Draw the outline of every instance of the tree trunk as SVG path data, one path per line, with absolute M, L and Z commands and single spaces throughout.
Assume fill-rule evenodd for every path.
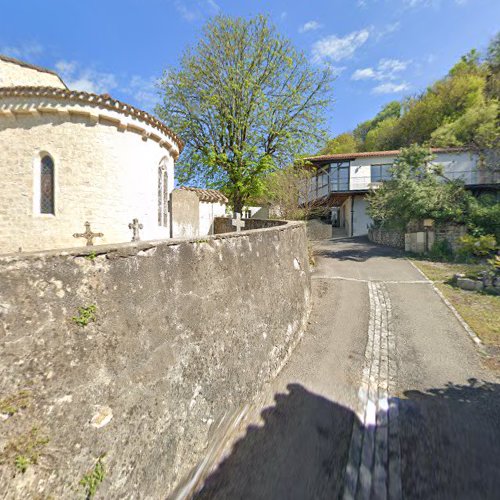
M 242 214 L 242 212 L 244 205 L 243 200 L 239 197 L 234 197 L 233 200 L 233 210 L 235 213 L 239 213 Z

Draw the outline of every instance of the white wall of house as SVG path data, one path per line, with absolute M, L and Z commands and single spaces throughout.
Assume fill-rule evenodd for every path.
M 226 204 L 218 202 L 214 203 L 210 202 L 200 201 L 199 206 L 199 235 L 206 235 L 213 234 L 214 225 L 213 227 L 214 217 L 221 217 L 225 215 L 226 208 Z
M 372 221 L 371 217 L 367 214 L 367 202 L 364 195 L 360 194 L 361 195 L 354 195 L 346 200 L 341 207 L 340 212 L 345 214 L 345 224 L 346 234 L 349 236 L 360 236 L 368 234 L 368 227 L 371 225 Z M 353 230 L 351 230 L 351 220 L 352 222 L 352 226 Z M 353 207 L 353 212 L 351 215 L 351 210 Z
M 367 213 L 367 208 L 368 204 L 366 198 L 362 195 L 355 195 L 354 198 L 353 228 L 353 236 L 359 236 L 368 234 L 368 228 L 373 222 L 371 218 Z
M 368 157 L 363 157 L 350 161 L 350 190 L 365 190 L 369 188 L 371 184 L 371 165 L 376 165 L 393 164 L 396 156 L 392 155 L 393 156 L 375 157 L 370 158 Z

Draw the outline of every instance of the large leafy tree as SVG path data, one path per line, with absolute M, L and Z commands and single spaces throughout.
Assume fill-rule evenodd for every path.
M 177 174 L 181 182 L 197 181 L 223 190 L 229 198 L 234 210 L 239 212 L 248 200 L 259 195 L 263 185 L 263 179 L 272 171 L 291 162 L 294 156 L 316 145 L 323 136 L 322 128 L 324 111 L 329 102 L 331 72 L 326 68 L 312 67 L 305 56 L 294 48 L 289 40 L 279 35 L 269 19 L 263 16 L 247 19 L 218 16 L 209 21 L 197 46 L 185 53 L 178 68 L 166 71 L 161 84 L 163 103 L 157 110 L 158 115 L 169 123 L 185 141 L 185 150 L 178 165 Z

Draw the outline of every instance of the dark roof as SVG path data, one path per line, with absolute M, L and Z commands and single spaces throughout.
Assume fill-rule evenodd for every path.
M 15 58 L 0 54 L 0 60 L 11 63 L 41 72 L 48 73 L 57 76 L 63 85 L 67 88 L 67 86 L 59 75 L 59 74 L 52 70 L 39 66 L 28 63 Z
M 98 105 L 100 107 L 129 115 L 142 120 L 159 130 L 171 139 L 179 147 L 179 154 L 182 150 L 184 145 L 182 140 L 170 129 L 158 119 L 148 113 L 133 106 L 112 98 L 107 94 L 99 95 L 82 91 L 74 91 L 52 87 L 13 86 L 15 87 L 0 87 L 0 98 L 5 97 L 47 97 L 57 99 L 62 99 Z
M 198 197 L 199 200 L 205 202 L 210 202 L 214 203 L 218 202 L 223 203 L 228 203 L 228 198 L 219 191 L 212 189 L 205 189 L 186 186 L 182 186 L 180 189 L 194 192 Z
M 304 160 L 314 162 L 351 160 L 364 157 L 378 157 L 399 155 L 400 150 L 388 150 L 386 151 L 360 152 L 344 153 L 328 155 L 321 155 L 304 158 Z M 431 153 L 448 153 L 468 151 L 468 148 L 460 147 L 454 147 L 452 148 L 430 148 Z

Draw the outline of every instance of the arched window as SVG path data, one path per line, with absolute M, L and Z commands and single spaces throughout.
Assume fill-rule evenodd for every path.
M 52 159 L 49 155 L 44 155 L 41 160 L 40 177 L 40 214 L 55 214 L 54 191 L 54 163 Z
M 160 163 L 158 170 L 158 225 L 160 226 L 167 227 L 168 223 L 168 201 L 167 162 L 164 158 Z

